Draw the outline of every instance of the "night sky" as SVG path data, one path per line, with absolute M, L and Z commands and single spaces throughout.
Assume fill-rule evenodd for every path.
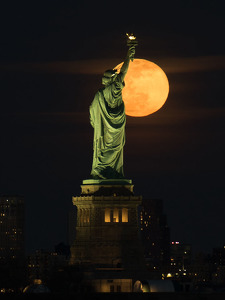
M 193 244 L 194 250 L 209 252 L 215 247 L 222 246 L 225 242 L 225 194 L 224 190 L 225 144 L 224 134 L 225 126 L 225 83 L 225 22 L 223 1 L 159 1 L 133 2 L 129 5 L 127 1 L 111 2 L 45 1 L 44 5 L 39 1 L 31 1 L 24 6 L 21 1 L 9 2 L 1 6 L 0 15 L 1 28 L 0 43 L 0 104 L 0 194 L 24 195 L 26 203 L 26 243 L 28 252 L 38 249 L 53 249 L 55 245 L 62 241 L 67 243 L 67 223 L 68 213 L 72 208 L 71 197 L 80 195 L 80 185 L 83 179 L 89 178 L 92 160 L 92 146 L 93 130 L 89 122 L 89 107 L 97 90 L 101 87 L 101 75 L 106 69 L 113 68 L 125 58 L 127 50 L 125 32 L 134 32 L 139 42 L 136 52 L 136 57 L 150 60 L 159 65 L 166 73 L 170 84 L 170 92 L 167 102 L 158 112 L 143 118 L 127 117 L 124 163 L 125 177 L 133 180 L 135 195 L 142 195 L 146 198 L 161 198 L 164 202 L 164 209 L 171 232 L 171 239 Z

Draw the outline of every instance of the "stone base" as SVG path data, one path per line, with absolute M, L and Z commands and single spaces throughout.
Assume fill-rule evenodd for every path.
M 132 180 L 130 179 L 87 179 L 82 181 L 83 185 L 132 185 Z
M 132 184 L 132 180 L 128 179 L 85 179 L 87 180 L 83 180 L 83 184 L 81 186 L 81 195 L 97 195 L 108 196 L 125 195 L 123 196 L 133 195 L 133 189 L 134 185 Z

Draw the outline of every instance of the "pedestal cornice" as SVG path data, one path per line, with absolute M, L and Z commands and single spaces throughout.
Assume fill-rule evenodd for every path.
M 132 180 L 128 179 L 85 179 L 87 180 L 83 180 L 83 184 L 81 186 L 81 195 L 84 196 L 88 196 L 92 195 L 99 196 L 105 195 L 103 196 L 128 196 L 133 195 L 133 189 L 134 185 L 132 184 Z
M 108 202 L 113 203 L 124 203 L 128 202 L 130 205 L 133 201 L 133 203 L 137 204 L 137 202 L 140 202 L 140 204 L 142 200 L 142 196 L 96 196 L 92 195 L 88 196 L 81 195 L 83 196 L 73 196 L 72 199 L 73 205 L 77 205 L 78 203 L 79 202 L 83 204 L 98 204 L 99 202 L 100 206 L 104 201 L 104 203 Z

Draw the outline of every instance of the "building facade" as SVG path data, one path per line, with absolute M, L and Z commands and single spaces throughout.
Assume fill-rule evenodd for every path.
M 24 227 L 25 216 L 24 207 L 24 198 L 20 196 L 0 196 L 0 264 L 7 262 L 20 261 L 24 258 L 25 254 Z

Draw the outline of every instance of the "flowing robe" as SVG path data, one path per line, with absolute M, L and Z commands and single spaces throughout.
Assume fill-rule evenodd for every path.
M 120 178 L 124 178 L 123 167 L 123 149 L 125 142 L 125 125 L 126 121 L 124 104 L 122 98 L 122 89 L 124 85 L 121 78 L 121 74 L 117 74 L 113 82 L 97 92 L 90 107 L 90 122 L 94 129 L 93 152 L 93 161 L 91 174 L 93 178 L 104 178 L 102 179 Z

